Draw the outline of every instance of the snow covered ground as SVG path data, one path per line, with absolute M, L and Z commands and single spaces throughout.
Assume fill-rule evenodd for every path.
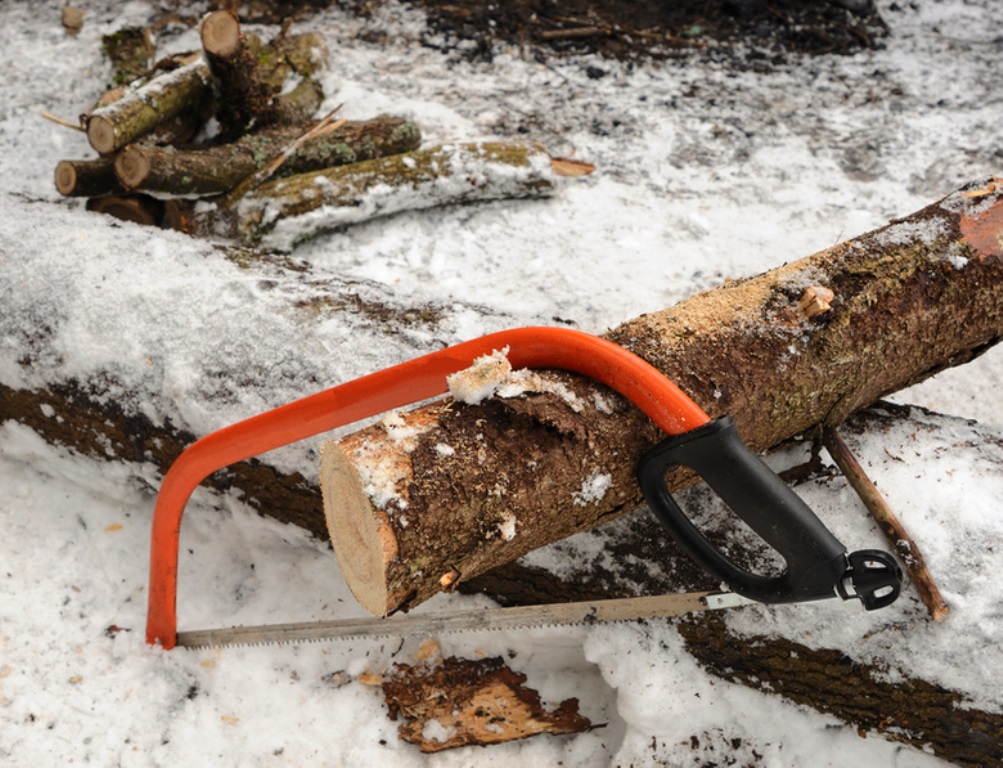
M 491 65 L 468 63 L 419 44 L 420 17 L 389 2 L 369 21 L 332 9 L 316 19 L 333 55 L 325 82 L 329 108 L 344 101 L 346 118 L 401 112 L 419 122 L 428 143 L 516 134 L 521 126 L 556 154 L 574 154 L 599 166 L 595 176 L 565 184 L 556 198 L 403 214 L 317 239 L 295 250 L 296 268 L 227 262 L 207 244 L 94 216 L 55 194 L 51 174 L 59 159 L 92 156 L 82 136 L 38 117 L 45 110 L 71 119 L 100 94 L 106 75 L 99 35 L 149 18 L 148 4 L 93 1 L 80 36 L 64 36 L 56 2 L 4 3 L 0 11 L 0 383 L 20 388 L 73 378 L 106 383 L 97 395 L 198 434 L 440 345 L 518 324 L 567 322 L 595 333 L 732 277 L 754 274 L 912 212 L 970 180 L 1000 173 L 1003 7 L 993 0 L 881 3 L 892 33 L 880 51 L 797 60 L 763 73 L 741 73 L 701 58 L 633 68 L 591 58 L 537 63 L 503 50 Z M 504 654 L 551 703 L 577 695 L 584 715 L 607 726 L 585 734 L 425 756 L 398 741 L 378 690 L 352 679 L 409 657 L 410 644 L 334 644 L 166 653 L 143 643 L 149 518 L 158 477 L 149 466 L 85 459 L 51 447 L 25 428 L 8 422 L 0 430 L 0 763 L 13 766 L 88 765 L 700 765 L 714 761 L 773 766 L 933 766 L 941 761 L 762 694 L 709 677 L 683 652 L 680 637 L 667 625 L 592 627 L 444 637 L 447 655 Z M 879 616 L 821 606 L 745 609 L 730 618 L 736 631 L 775 631 L 809 645 L 843 648 L 959 690 L 983 709 L 1003 706 L 999 673 L 987 664 L 1003 637 L 998 552 L 1003 420 L 994 397 L 1003 377 L 1003 355 L 998 350 L 899 397 L 981 424 L 935 419 L 860 439 L 856 448 L 925 550 L 954 613 L 943 628 L 924 622 L 912 596 Z M 199 492 L 185 519 L 179 605 L 182 627 L 359 615 L 329 550 L 300 531 L 262 518 L 231 497 Z M 357 313 L 333 311 L 308 323 L 290 307 L 347 283 L 363 297 L 405 308 L 435 304 L 441 318 L 392 336 Z M 881 543 L 844 485 L 807 485 L 807 501 L 853 549 Z M 275 461 L 316 476 L 314 445 L 287 449 Z M 170 51 L 197 47 L 191 32 L 157 42 Z M 371 43 L 366 27 L 390 29 L 390 43 Z M 17 363 L 25 348 L 38 354 L 31 369 Z M 450 597 L 434 605 L 469 604 L 470 598 Z M 240 365 L 245 377 L 236 383 L 225 374 Z M 608 74 L 590 79 L 590 63 Z

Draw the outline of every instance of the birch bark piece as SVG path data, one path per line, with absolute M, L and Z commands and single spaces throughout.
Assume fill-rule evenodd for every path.
M 852 412 L 944 369 L 971 359 L 1003 338 L 1003 203 L 999 193 L 972 201 L 957 193 L 908 217 L 797 262 L 696 295 L 674 307 L 629 321 L 606 335 L 659 368 L 712 415 L 732 413 L 746 442 L 758 452 L 821 426 L 838 425 Z M 633 471 L 641 453 L 662 437 L 641 413 L 595 383 L 569 374 L 541 373 L 523 397 L 495 398 L 476 405 L 436 403 L 396 417 L 391 426 L 377 424 L 322 447 L 321 478 L 328 528 L 353 592 L 367 609 L 378 615 L 413 606 L 446 589 L 551 542 L 589 528 L 642 505 Z M 827 310 L 805 314 L 802 300 L 806 287 L 825 288 Z M 356 537 L 349 551 L 338 544 Z

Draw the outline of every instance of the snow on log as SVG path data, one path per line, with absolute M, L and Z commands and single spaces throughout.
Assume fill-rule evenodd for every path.
M 442 205 L 501 199 L 539 197 L 551 194 L 554 187 L 550 156 L 537 144 L 517 142 L 486 142 L 445 145 L 359 163 L 306 173 L 262 184 L 232 206 L 202 213 L 195 229 L 235 237 L 275 250 L 290 251 L 296 244 L 322 232 L 406 210 L 418 210 Z
M 92 147 L 101 154 L 112 153 L 182 112 L 190 109 L 208 94 L 211 74 L 206 61 L 201 57 L 169 73 L 157 76 L 141 87 L 125 94 L 122 98 L 83 117 L 88 139 Z
M 730 282 L 669 308 L 625 323 L 606 336 L 654 364 L 713 415 L 732 413 L 746 442 L 755 450 L 767 449 L 793 437 L 842 422 L 848 415 L 884 396 L 979 355 L 1003 336 L 1003 201 L 998 193 L 971 197 L 959 192 L 903 219 L 819 253 L 752 278 Z M 496 397 L 474 404 L 441 402 L 400 414 L 323 447 L 321 473 L 326 518 L 335 550 L 354 594 L 367 609 L 378 615 L 409 607 L 546 544 L 614 518 L 642 504 L 633 471 L 639 456 L 661 437 L 643 414 L 595 383 L 569 374 L 540 372 L 530 381 L 511 380 Z

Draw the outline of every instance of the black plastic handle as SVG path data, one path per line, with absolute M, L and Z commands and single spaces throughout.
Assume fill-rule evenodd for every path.
M 686 433 L 665 440 L 646 453 L 638 466 L 638 476 L 646 501 L 661 522 L 695 561 L 741 595 L 765 603 L 797 602 L 828 598 L 843 593 L 842 581 L 849 569 L 846 550 L 804 502 L 760 459 L 744 445 L 730 416 L 723 416 Z M 671 496 L 665 481 L 666 472 L 678 464 L 695 470 L 729 507 L 784 558 L 787 568 L 781 576 L 768 577 L 750 572 L 736 565 L 722 553 L 697 529 Z

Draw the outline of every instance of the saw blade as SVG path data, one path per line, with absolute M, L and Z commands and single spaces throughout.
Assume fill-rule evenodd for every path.
M 664 595 L 500 608 L 481 608 L 464 611 L 397 615 L 385 618 L 349 619 L 183 631 L 177 633 L 177 645 L 190 648 L 199 648 L 335 640 L 389 638 L 422 635 L 431 636 L 455 632 L 528 628 L 542 626 L 584 624 L 677 616 L 695 612 L 735 607 L 756 602 L 733 593 L 723 592 L 693 592 Z

